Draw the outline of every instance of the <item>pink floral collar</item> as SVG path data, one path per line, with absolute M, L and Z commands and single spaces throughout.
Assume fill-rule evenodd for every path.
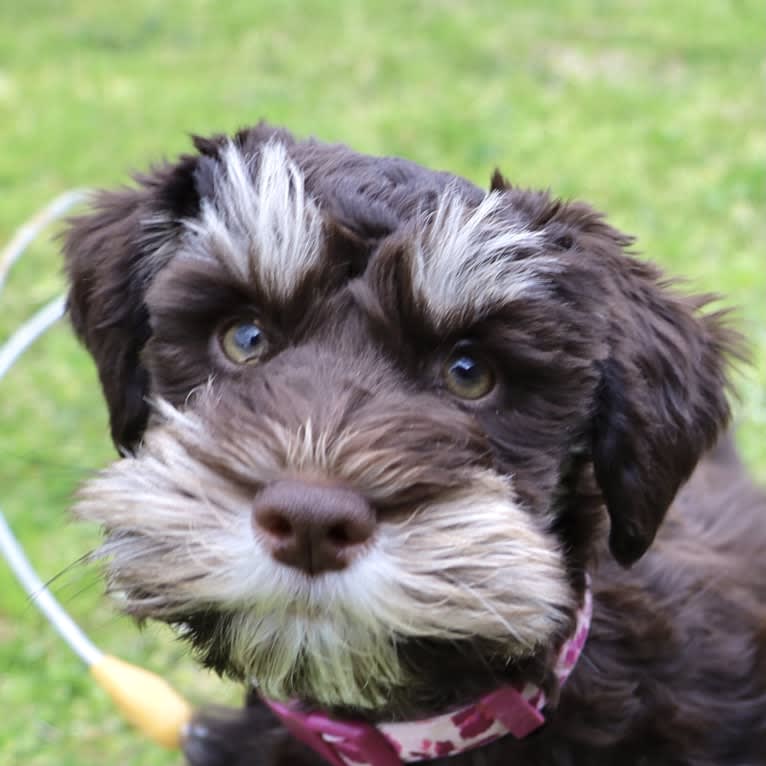
M 476 702 L 435 717 L 407 722 L 373 724 L 357 721 L 342 721 L 330 718 L 319 712 L 305 712 L 295 703 L 285 704 L 266 699 L 264 701 L 294 736 L 312 748 L 332 766 L 396 766 L 452 755 L 483 746 L 509 734 L 520 739 L 537 729 L 546 721 L 541 713 L 547 701 L 543 690 L 531 683 L 522 687 L 504 686 L 484 696 Z M 588 578 L 582 606 L 578 611 L 576 627 L 571 637 L 562 645 L 554 671 L 561 685 L 566 681 L 577 662 L 587 639 L 592 613 L 592 595 Z

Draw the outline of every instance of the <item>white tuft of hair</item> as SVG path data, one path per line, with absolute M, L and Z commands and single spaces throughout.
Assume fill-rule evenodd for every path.
M 276 300 L 288 299 L 302 281 L 319 264 L 322 248 L 323 219 L 316 202 L 306 193 L 303 174 L 289 155 L 283 143 L 270 140 L 253 159 L 258 159 L 255 175 L 249 161 L 235 144 L 230 142 L 221 150 L 221 159 L 214 176 L 213 196 L 202 200 L 200 218 L 186 221 L 186 254 L 192 257 L 216 258 L 243 284 L 257 284 Z
M 560 270 L 561 266 L 554 256 L 545 255 L 545 231 L 532 230 L 523 222 L 514 218 L 506 208 L 505 194 L 501 191 L 492 191 L 476 206 L 471 207 L 455 188 L 449 186 L 443 194 L 435 211 L 422 221 L 418 233 L 411 267 L 413 287 L 432 317 L 437 328 L 474 321 L 497 307 L 545 289 L 545 274 Z M 517 258 L 521 251 L 527 257 L 532 250 L 534 257 Z

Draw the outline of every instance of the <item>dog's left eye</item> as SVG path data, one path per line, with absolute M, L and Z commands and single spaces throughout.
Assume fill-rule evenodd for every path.
M 268 343 L 261 328 L 255 322 L 239 322 L 226 328 L 220 336 L 221 348 L 228 359 L 237 364 L 252 364 L 258 361 L 264 354 L 268 347 Z
M 489 365 L 468 349 L 458 346 L 449 356 L 443 368 L 443 376 L 448 389 L 459 398 L 474 400 L 486 395 L 493 389 L 495 382 L 494 374 Z

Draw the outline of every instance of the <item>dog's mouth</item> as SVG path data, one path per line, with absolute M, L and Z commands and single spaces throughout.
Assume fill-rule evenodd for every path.
M 242 682 L 264 698 L 282 702 L 295 701 L 342 716 L 361 715 L 370 720 L 401 720 L 424 717 L 464 703 L 505 684 L 531 680 L 539 684 L 548 679 L 551 646 L 542 645 L 527 653 L 517 654 L 506 645 L 479 637 L 450 640 L 435 638 L 412 638 L 391 633 L 377 634 L 378 644 L 369 633 L 357 634 L 331 620 L 307 621 L 298 618 L 282 623 L 270 644 L 262 643 L 248 655 L 242 652 L 253 635 L 252 629 L 260 620 L 252 615 L 206 611 L 188 615 L 184 622 L 172 625 L 180 640 L 187 642 L 202 665 L 238 682 Z M 308 647 L 306 638 L 310 633 L 314 638 Z M 296 639 L 298 651 L 291 653 Z M 556 636 L 557 643 L 565 631 Z

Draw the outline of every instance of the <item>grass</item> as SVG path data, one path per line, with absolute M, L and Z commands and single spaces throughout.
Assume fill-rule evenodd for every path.
M 94 0 L 25 0 L 0 6 L 0 242 L 52 196 L 69 187 L 123 183 L 127 172 L 188 148 L 186 133 L 230 130 L 265 117 L 305 134 L 346 142 L 365 152 L 397 154 L 485 182 L 496 165 L 518 184 L 550 187 L 562 196 L 587 198 L 623 229 L 638 235 L 640 250 L 701 288 L 726 293 L 754 347 L 754 367 L 741 381 L 742 402 L 736 407 L 740 443 L 752 471 L 766 479 L 766 220 L 766 134 L 762 120 L 765 12 L 759 0 L 645 0 L 527 3 L 520 0 L 351 2 L 294 0 L 99 3 Z M 54 590 L 103 648 L 161 671 L 196 700 L 234 699 L 237 692 L 194 668 L 180 647 L 158 629 L 140 633 L 103 603 L 96 573 L 71 564 L 95 543 L 95 532 L 68 524 L 66 510 L 77 482 L 112 457 L 92 364 L 63 327 L 49 334 L 3 382 L 0 391 L 0 502 L 44 577 L 54 577 Z M 178 763 L 178 756 L 159 751 L 127 730 L 72 656 L 21 594 L 0 563 L 0 762 L 29 766 Z M 55 245 L 39 241 L 16 270 L 1 300 L 0 339 L 63 285 Z

